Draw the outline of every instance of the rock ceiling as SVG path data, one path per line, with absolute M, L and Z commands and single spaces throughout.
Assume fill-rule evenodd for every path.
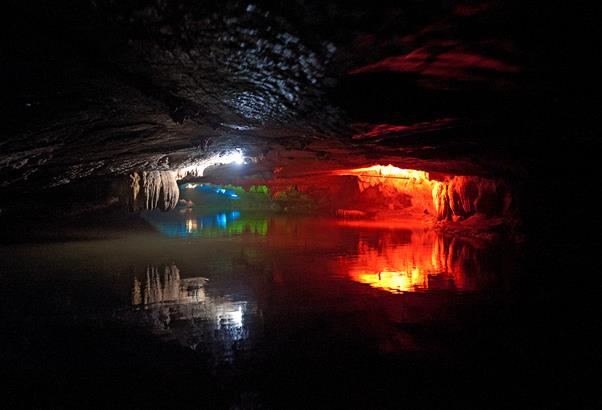
M 469 174 L 514 171 L 521 155 L 506 156 L 506 152 L 521 144 L 529 113 L 525 113 L 540 82 L 532 54 L 533 40 L 523 21 L 535 14 L 512 2 L 410 2 L 394 7 L 378 2 L 368 8 L 362 3 L 309 1 L 279 2 L 239 2 L 155 1 L 137 2 L 100 0 L 50 5 L 25 3 L 9 8 L 8 38 L 15 39 L 6 49 L 5 79 L 10 83 L 0 150 L 0 190 L 16 190 L 58 186 L 96 176 L 122 175 L 137 170 L 163 170 L 183 167 L 237 147 L 266 168 L 356 166 L 382 161 L 422 169 Z

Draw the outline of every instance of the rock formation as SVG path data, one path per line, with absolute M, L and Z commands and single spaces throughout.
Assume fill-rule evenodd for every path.
M 134 172 L 129 175 L 129 193 L 127 202 L 130 209 L 134 211 L 159 209 L 165 211 L 176 208 L 179 198 L 179 190 L 175 175 L 172 171 L 145 171 L 141 172 Z
M 454 176 L 441 181 L 434 181 L 432 192 L 433 202 L 435 206 L 437 220 L 455 220 L 464 219 L 479 213 L 490 217 L 497 216 L 508 216 L 512 211 L 512 195 L 508 186 L 503 182 L 498 180 L 467 176 Z

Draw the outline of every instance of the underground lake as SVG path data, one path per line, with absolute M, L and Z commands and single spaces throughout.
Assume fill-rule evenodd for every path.
M 0 409 L 462 409 L 602 409 L 602 380 L 600 254 L 602 248 L 597 177 L 600 160 L 599 13 L 577 4 L 490 0 L 413 0 L 404 2 L 329 0 L 135 0 L 52 1 L 10 0 L 2 4 L 0 80 Z

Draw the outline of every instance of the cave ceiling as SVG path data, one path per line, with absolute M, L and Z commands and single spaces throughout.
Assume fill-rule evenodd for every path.
M 118 175 L 137 170 L 162 170 L 178 168 L 231 149 L 240 148 L 261 168 L 322 169 L 388 162 L 412 168 L 468 174 L 478 174 L 518 169 L 506 152 L 520 143 L 531 99 L 539 86 L 533 55 L 533 32 L 525 29 L 524 20 L 534 17 L 516 2 L 436 2 L 412 1 L 393 6 L 388 3 L 297 1 L 286 2 L 110 1 L 52 3 L 16 2 L 6 10 L 9 43 L 4 49 L 5 116 L 0 147 L 0 188 L 6 190 L 58 186 L 92 177 Z

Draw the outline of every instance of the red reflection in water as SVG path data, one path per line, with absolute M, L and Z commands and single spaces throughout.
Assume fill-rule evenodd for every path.
M 442 351 L 447 349 L 446 342 L 413 332 L 414 327 L 423 328 L 436 324 L 445 328 L 458 325 L 467 313 L 470 317 L 474 313 L 465 311 L 465 301 L 479 300 L 482 291 L 492 292 L 502 287 L 504 264 L 500 253 L 487 247 L 444 236 L 420 225 L 420 221 L 384 219 L 377 220 L 311 220 L 275 218 L 270 223 L 266 238 L 270 259 L 267 266 L 272 275 L 273 287 L 264 299 L 274 314 L 271 319 L 284 323 L 293 320 L 311 324 L 332 333 L 332 338 L 353 336 L 382 351 Z
M 378 220 L 307 220 L 297 223 L 275 219 L 270 222 L 268 241 L 275 256 L 286 255 L 283 259 L 275 257 L 274 264 L 276 281 L 290 276 L 292 271 L 299 271 L 305 280 L 316 275 L 316 280 L 324 280 L 323 273 L 328 272 L 337 277 L 349 278 L 354 282 L 367 284 L 374 288 L 393 293 L 423 291 L 450 290 L 469 291 L 481 290 L 496 284 L 498 266 L 496 255 L 491 253 L 488 247 L 481 248 L 462 240 L 445 236 L 423 226 L 420 221 L 384 219 Z M 291 248 L 294 252 L 282 252 Z
M 447 239 L 430 230 L 412 230 L 406 243 L 399 243 L 391 233 L 381 235 L 376 244 L 364 239 L 359 239 L 357 247 L 357 255 L 340 257 L 336 261 L 339 272 L 348 274 L 354 281 L 367 284 L 372 287 L 395 293 L 440 289 L 475 290 L 479 288 L 480 282 L 473 280 L 476 272 L 480 270 L 476 252 L 473 248 L 456 240 Z

